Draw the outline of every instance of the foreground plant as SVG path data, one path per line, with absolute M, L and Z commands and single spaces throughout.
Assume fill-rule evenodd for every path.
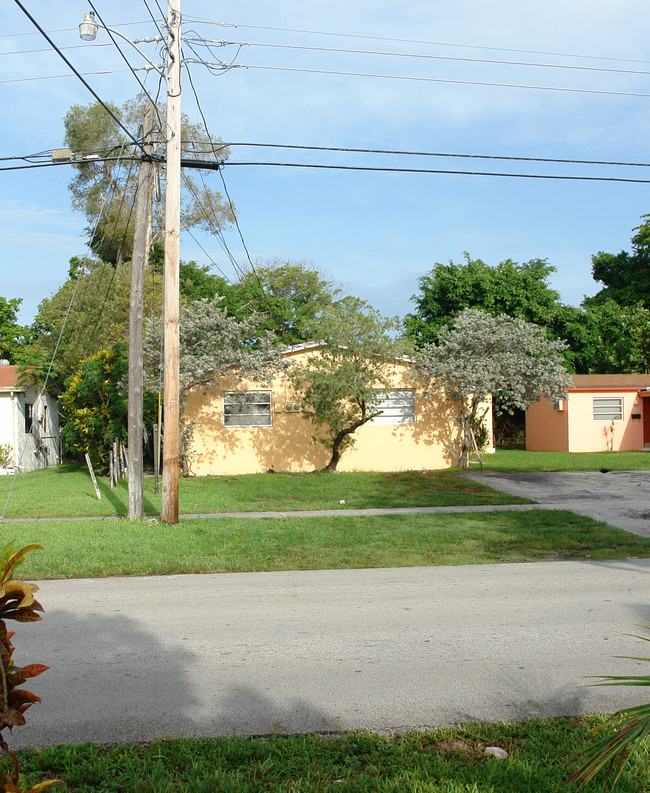
M 17 758 L 10 750 L 1 732 L 26 724 L 24 714 L 33 703 L 42 701 L 38 696 L 21 687 L 26 680 L 40 674 L 49 668 L 39 663 L 18 668 L 12 659 L 14 648 L 11 642 L 14 632 L 8 631 L 4 620 L 12 619 L 18 622 L 32 622 L 41 620 L 42 605 L 33 597 L 38 586 L 14 577 L 15 570 L 22 564 L 27 553 L 43 547 L 39 545 L 28 545 L 16 552 L 14 542 L 9 542 L 0 551 L 0 752 L 10 756 L 13 766 L 13 774 L 0 773 L 0 793 L 38 793 L 56 784 L 60 780 L 50 780 L 39 783 L 27 791 L 20 787 L 20 770 Z
M 596 736 L 602 736 L 587 750 L 584 763 L 567 779 L 569 783 L 576 782 L 585 785 L 602 770 L 607 768 L 605 791 L 609 782 L 611 791 L 615 787 L 622 773 L 625 764 L 634 748 L 640 748 L 641 743 L 650 735 L 650 703 L 619 710 L 595 731 Z M 650 675 L 634 675 L 630 676 L 601 676 L 602 682 L 595 684 L 601 686 L 650 686 Z M 641 657 L 621 656 L 629 660 L 650 662 L 650 658 Z M 650 642 L 650 637 L 631 635 L 635 638 Z

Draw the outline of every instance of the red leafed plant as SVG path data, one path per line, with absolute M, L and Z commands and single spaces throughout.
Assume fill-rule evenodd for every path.
M 27 679 L 37 676 L 50 667 L 38 664 L 18 667 L 12 659 L 14 648 L 11 642 L 14 632 L 8 631 L 4 620 L 10 619 L 20 622 L 32 622 L 41 620 L 39 612 L 44 610 L 32 593 L 38 590 L 37 586 L 14 577 L 15 570 L 24 560 L 26 554 L 35 549 L 41 549 L 41 545 L 29 545 L 16 552 L 14 542 L 10 542 L 0 550 L 0 753 L 10 755 L 13 765 L 13 774 L 0 773 L 0 793 L 38 793 L 58 783 L 58 780 L 49 780 L 38 784 L 26 791 L 19 787 L 20 773 L 18 761 L 15 755 L 11 752 L 2 734 L 4 730 L 25 724 L 24 712 L 35 702 L 40 702 L 40 697 L 21 687 Z

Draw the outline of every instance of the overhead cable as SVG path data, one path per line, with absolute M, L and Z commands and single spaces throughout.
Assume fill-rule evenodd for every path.
M 236 162 L 228 161 L 223 167 L 242 166 L 264 166 L 292 168 L 307 168 L 329 170 L 394 173 L 435 174 L 482 176 L 580 181 L 620 182 L 650 184 L 650 179 L 642 179 L 618 177 L 583 176 L 575 175 L 529 174 L 506 172 L 491 172 L 442 169 L 408 168 L 335 165 L 307 163 L 267 162 L 256 162 L 248 161 Z
M 321 47 L 302 45 L 281 44 L 250 42 L 241 42 L 221 40 L 207 40 L 199 38 L 193 42 L 205 46 L 211 45 L 265 48 L 348 54 L 373 55 L 387 57 L 419 59 L 428 60 L 517 66 L 599 72 L 642 75 L 650 75 L 650 70 L 620 69 L 608 67 L 586 66 L 566 64 L 560 64 L 465 57 L 412 53 Z
M 363 77 L 407 81 L 470 85 L 550 91 L 637 97 L 650 98 L 650 93 L 597 89 L 563 87 L 559 86 L 546 86 L 510 83 L 416 76 L 373 73 L 292 67 L 270 66 L 244 64 L 230 65 L 222 62 L 210 63 L 202 61 L 195 61 L 209 68 L 223 71 L 229 68 L 316 74 L 355 77 Z
M 49 36 L 19 0 L 14 1 L 58 54 L 110 116 L 127 135 L 135 145 L 136 145 L 145 153 L 142 142 L 137 140 L 127 128 L 99 96 L 82 75 L 57 46 Z
M 583 59 L 633 63 L 650 63 L 647 59 L 635 59 L 568 53 L 510 48 L 435 41 L 416 39 L 400 38 L 361 34 L 308 30 L 279 27 L 261 26 L 222 22 L 185 15 L 185 19 L 194 23 L 205 24 L 225 28 L 238 28 L 269 31 L 294 33 L 332 37 L 347 38 L 433 46 L 492 51 Z

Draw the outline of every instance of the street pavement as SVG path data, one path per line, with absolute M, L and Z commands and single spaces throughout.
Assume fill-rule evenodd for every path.
M 52 668 L 27 685 L 44 699 L 28 711 L 27 726 L 15 729 L 9 741 L 12 748 L 90 741 L 145 741 L 159 735 L 221 736 L 365 729 L 392 731 L 477 720 L 506 720 L 607 711 L 644 701 L 643 689 L 586 687 L 588 674 L 637 674 L 642 663 L 617 659 L 613 656 L 648 654 L 641 642 L 624 634 L 640 632 L 638 625 L 650 625 L 650 559 L 629 559 L 609 562 L 579 561 L 416 568 L 200 575 L 40 582 L 39 597 L 46 610 L 43 622 L 16 625 L 16 663 L 46 663 Z
M 641 536 L 650 537 L 650 471 L 603 471 L 549 472 L 488 472 L 467 474 L 468 478 L 476 482 L 510 494 L 534 500 L 539 508 L 565 509 L 603 521 Z

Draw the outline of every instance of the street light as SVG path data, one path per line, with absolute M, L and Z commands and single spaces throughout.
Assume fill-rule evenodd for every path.
M 161 76 L 165 76 L 163 64 L 154 64 L 137 45 L 139 43 L 149 43 L 163 40 L 162 36 L 154 36 L 143 39 L 133 41 L 114 29 L 98 23 L 95 18 L 94 12 L 85 13 L 84 19 L 79 26 L 79 35 L 82 40 L 90 42 L 96 39 L 98 28 L 101 27 L 106 30 L 109 34 L 118 36 L 134 48 L 143 59 L 149 64 L 148 68 L 153 69 L 158 72 Z M 141 67 L 146 70 L 148 67 Z
M 79 34 L 81 39 L 85 41 L 94 41 L 97 35 L 98 25 L 95 20 L 94 13 L 90 11 L 90 13 L 85 14 L 83 22 L 79 26 Z

